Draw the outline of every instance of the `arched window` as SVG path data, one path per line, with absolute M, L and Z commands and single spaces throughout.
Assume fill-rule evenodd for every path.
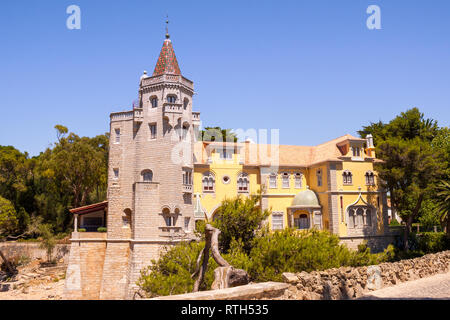
M 290 177 L 289 173 L 286 172 L 282 174 L 282 187 L 285 188 L 290 188 L 290 181 L 289 177 Z
M 124 210 L 124 216 L 122 217 L 123 227 L 128 227 L 128 229 L 131 225 L 131 214 L 132 214 L 131 210 L 127 208 L 127 209 Z
M 203 174 L 202 185 L 203 183 L 203 192 L 214 192 L 215 188 L 215 177 L 211 172 L 207 172 Z
M 317 182 L 317 186 L 320 186 L 318 187 L 322 186 L 322 170 L 320 169 L 319 168 L 316 172 Z
M 141 176 L 142 174 L 142 178 L 144 182 L 152 182 L 153 178 L 153 172 L 150 170 L 144 170 L 143 172 L 142 170 Z
M 175 226 L 176 223 L 175 218 L 174 216 L 170 214 L 170 210 L 168 208 L 164 208 L 162 212 L 163 217 L 165 221 L 167 227 L 171 227 Z
M 248 174 L 246 173 L 241 173 L 238 177 L 238 182 L 237 180 L 238 188 L 238 192 L 244 192 L 244 193 L 249 191 L 249 181 Z
M 349 216 L 348 227 L 351 228 L 359 228 L 368 227 L 372 226 L 372 222 L 374 210 L 371 207 L 367 206 L 352 206 L 348 208 L 348 218 Z
M 186 185 L 192 185 L 192 171 L 187 169 L 183 169 L 183 184 Z
M 349 171 L 347 170 L 343 172 L 343 184 L 346 185 L 351 185 L 352 183 L 352 173 Z
M 157 108 L 158 104 L 158 100 L 157 97 L 153 97 L 150 99 L 152 108 Z
M 184 99 L 184 103 L 183 104 L 184 110 L 188 110 L 187 109 L 189 103 L 189 100 L 188 99 Z
M 374 185 L 375 183 L 374 173 L 370 171 L 368 171 L 368 173 L 367 171 L 365 175 L 366 181 L 366 185 Z
M 295 188 L 299 189 L 302 188 L 302 174 L 300 173 L 296 173 L 295 176 Z
M 167 98 L 167 102 L 172 103 L 176 103 L 177 97 L 178 96 L 172 95 L 168 95 Z
M 271 173 L 269 177 L 269 187 L 272 188 L 277 188 L 277 174 L 275 173 Z

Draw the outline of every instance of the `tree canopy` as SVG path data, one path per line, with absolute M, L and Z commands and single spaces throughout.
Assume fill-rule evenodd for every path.
M 406 223 L 406 228 L 404 240 L 406 249 L 408 246 L 408 234 L 414 221 L 419 217 L 424 201 L 434 196 L 435 188 L 439 180 L 444 178 L 445 174 L 448 170 L 448 155 L 441 146 L 445 144 L 445 139 L 439 138 L 447 128 L 438 128 L 437 121 L 425 118 L 418 108 L 414 108 L 402 113 L 388 123 L 373 123 L 363 128 L 359 133 L 363 137 L 370 133 L 373 135 L 376 148 L 376 156 L 383 161 L 375 166 L 382 184 L 390 193 L 392 205 Z

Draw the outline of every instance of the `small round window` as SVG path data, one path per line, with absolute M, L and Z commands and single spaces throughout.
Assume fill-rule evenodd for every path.
M 223 176 L 222 180 L 224 184 L 228 184 L 230 181 L 231 180 L 229 176 Z

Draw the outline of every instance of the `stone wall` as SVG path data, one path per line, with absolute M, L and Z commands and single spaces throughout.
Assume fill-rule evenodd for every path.
M 6 257 L 8 259 L 19 257 L 27 257 L 32 260 L 37 259 L 47 260 L 47 253 L 45 249 L 39 248 L 40 243 L 34 242 L 6 242 L 4 243 L 0 243 L 0 249 Z M 57 244 L 53 252 L 53 258 L 58 260 L 63 259 L 65 264 L 68 262 L 69 251 L 70 249 L 70 244 Z
M 244 300 L 265 299 L 288 300 L 332 300 L 355 299 L 371 291 L 394 285 L 403 282 L 431 276 L 436 274 L 450 272 L 450 251 L 426 255 L 420 258 L 405 260 L 393 263 L 385 263 L 373 266 L 352 268 L 346 267 L 331 269 L 323 271 L 303 272 L 295 274 L 291 273 L 283 273 L 285 283 L 273 282 L 258 283 L 232 288 L 154 298 L 150 300 Z
M 358 298 L 371 291 L 398 284 L 402 282 L 419 279 L 441 273 L 450 272 L 450 251 L 446 251 L 438 253 L 426 255 L 419 258 L 404 260 L 393 263 L 383 263 L 379 265 L 353 268 L 347 267 L 336 268 L 323 271 L 316 271 L 309 273 L 303 272 L 295 274 L 291 273 L 283 273 L 283 279 L 291 286 L 278 299 L 309 300 L 337 300 Z

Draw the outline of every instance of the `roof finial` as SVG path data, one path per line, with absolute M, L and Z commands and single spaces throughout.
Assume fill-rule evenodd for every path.
M 169 39 L 170 37 L 168 30 L 168 26 L 169 22 L 168 16 L 167 14 L 166 25 L 166 39 Z

